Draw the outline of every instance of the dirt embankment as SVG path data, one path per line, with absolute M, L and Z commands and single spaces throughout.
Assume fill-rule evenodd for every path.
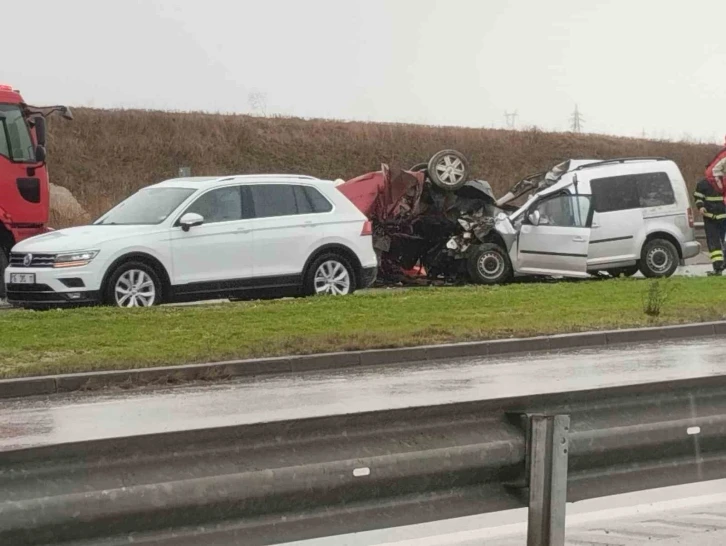
M 443 148 L 456 148 L 468 156 L 475 176 L 489 181 L 498 195 L 520 178 L 569 158 L 606 158 L 630 156 L 664 156 L 677 161 L 691 187 L 695 184 L 705 165 L 718 149 L 715 145 L 664 142 L 606 136 L 391 124 L 205 114 L 129 110 L 117 111 L 74 108 L 75 121 L 52 120 L 48 148 L 51 181 L 70 190 L 83 208 L 93 217 L 141 187 L 177 175 L 180 166 L 190 166 L 194 175 L 210 175 L 260 173 L 300 173 L 331 179 L 352 177 L 378 168 L 382 161 L 406 167 L 427 160 L 430 155 Z M 84 221 L 54 210 L 51 224 L 60 227 Z

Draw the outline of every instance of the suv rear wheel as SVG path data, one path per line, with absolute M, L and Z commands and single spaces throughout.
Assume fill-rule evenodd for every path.
M 513 275 L 512 266 L 508 256 L 504 250 L 499 245 L 491 243 L 487 243 L 479 246 L 474 251 L 470 253 L 467 259 L 467 269 L 471 279 L 474 283 L 489 285 L 503 283 L 509 281 Z
M 304 282 L 304 291 L 306 295 L 346 295 L 351 294 L 357 289 L 355 271 L 348 260 L 336 253 L 324 253 L 315 259 L 308 269 Z
M 640 263 L 640 270 L 644 276 L 651 278 L 666 277 L 671 277 L 677 268 L 680 260 L 678 252 L 673 244 L 669 241 L 665 239 L 654 239 L 646 242 L 643 248 Z

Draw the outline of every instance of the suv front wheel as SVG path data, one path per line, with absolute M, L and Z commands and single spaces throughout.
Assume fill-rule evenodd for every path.
M 643 275 L 650 278 L 669 277 L 673 275 L 677 268 L 680 260 L 678 252 L 675 246 L 669 241 L 665 239 L 655 239 L 647 241 L 643 248 L 640 263 L 640 269 Z
M 158 274 L 150 267 L 144 263 L 131 261 L 124 263 L 117 267 L 110 276 L 105 288 L 104 297 L 104 303 L 119 307 L 149 307 L 161 303 L 162 297 L 162 286 Z

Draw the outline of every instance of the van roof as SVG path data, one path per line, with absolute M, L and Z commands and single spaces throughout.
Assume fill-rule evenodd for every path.
M 673 161 L 663 157 L 632 157 L 628 158 L 616 158 L 604 160 L 587 160 L 581 159 L 577 160 L 573 159 L 559 164 L 548 173 L 556 182 L 542 191 L 538 192 L 539 195 L 545 196 L 570 186 L 573 182 L 570 177 L 564 178 L 567 174 L 593 168 L 599 168 L 620 165 L 627 163 L 658 162 L 667 162 L 674 163 Z M 566 169 L 558 168 L 567 165 Z

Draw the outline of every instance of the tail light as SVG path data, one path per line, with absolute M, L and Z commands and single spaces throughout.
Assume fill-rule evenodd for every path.
M 690 206 L 687 210 L 688 224 L 690 228 L 693 228 L 695 224 L 694 223 L 694 215 L 693 210 Z
M 372 227 L 372 223 L 370 220 L 366 220 L 363 225 L 362 231 L 361 232 L 361 236 L 371 236 L 373 232 Z

